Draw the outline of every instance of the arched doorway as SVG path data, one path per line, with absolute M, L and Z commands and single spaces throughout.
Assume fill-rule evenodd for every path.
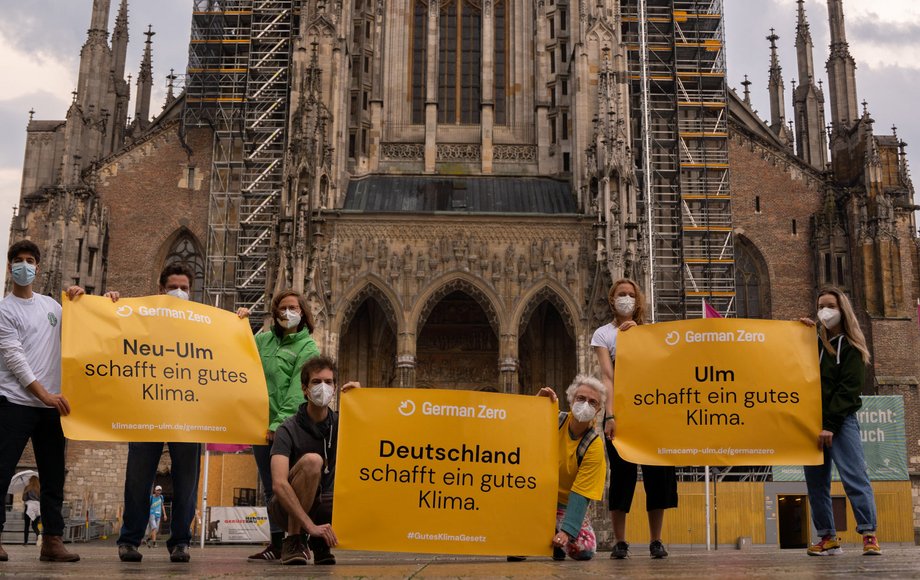
M 499 348 L 498 338 L 486 312 L 478 301 L 462 290 L 454 290 L 438 301 L 424 321 L 418 336 L 416 352 L 417 363 L 416 374 L 416 386 L 423 388 L 475 389 L 499 386 L 498 354 Z
M 740 318 L 752 318 L 767 319 L 771 318 L 770 281 L 766 261 L 757 247 L 744 236 L 735 234 L 736 317 Z
M 530 314 L 522 317 L 522 330 L 519 334 L 519 356 L 520 364 L 518 389 L 521 394 L 535 394 L 540 387 L 549 386 L 555 390 L 560 400 L 560 408 L 566 407 L 565 391 L 577 373 L 576 346 L 572 329 L 565 321 L 558 306 L 548 299 L 536 300 Z
M 186 267 L 194 276 L 194 280 L 191 280 L 191 300 L 202 303 L 204 296 L 204 261 L 203 254 L 197 241 L 193 234 L 183 227 L 178 233 L 174 234 L 174 238 L 165 255 L 163 267 L 176 263 Z M 159 270 L 154 274 L 159 276 Z
M 356 299 L 357 307 L 342 335 L 338 362 L 340 382 L 356 380 L 363 386 L 379 388 L 394 386 L 396 375 L 396 334 L 392 320 L 375 296 L 371 295 L 362 300 Z

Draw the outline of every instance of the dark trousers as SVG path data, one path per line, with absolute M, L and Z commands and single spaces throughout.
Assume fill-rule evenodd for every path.
M 41 478 L 40 509 L 43 516 L 45 533 L 49 536 L 63 536 L 64 526 L 62 511 L 65 471 L 65 440 L 61 426 L 60 415 L 55 409 L 24 406 L 11 403 L 4 397 L 0 397 L 0 491 L 0 532 L 6 520 L 6 492 L 26 444 L 31 437 L 37 468 Z
M 40 516 L 33 520 L 30 518 L 26 512 L 23 512 L 24 528 L 24 537 L 23 544 L 27 544 L 29 537 L 29 528 L 31 522 L 31 527 L 35 534 L 36 538 L 39 536 L 39 523 L 41 520 Z
M 254 457 L 264 492 L 265 505 L 269 506 L 274 496 L 272 479 L 270 466 L 271 460 L 271 445 L 253 445 L 252 448 Z M 269 512 L 269 517 L 270 531 L 273 533 L 283 533 L 287 526 L 287 522 L 275 522 Z
M 139 546 L 145 534 L 150 512 L 150 496 L 164 443 L 145 443 L 130 443 L 126 470 L 124 519 L 118 543 Z M 168 548 L 183 544 L 191 544 L 191 524 L 195 515 L 200 467 L 200 443 L 167 443 L 171 460 L 171 474 L 173 485 L 172 510 L 168 515 L 170 524 L 170 537 L 166 544 Z

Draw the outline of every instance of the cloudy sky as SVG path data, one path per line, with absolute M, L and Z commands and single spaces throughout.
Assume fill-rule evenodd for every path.
M 63 119 L 75 88 L 79 55 L 89 25 L 92 0 L 13 0 L 4 2 L 4 16 L 0 21 L 0 68 L 5 80 L 0 100 L 0 263 L 4 265 L 8 231 L 13 206 L 18 204 L 28 110 L 35 109 L 35 119 Z M 920 118 L 913 109 L 920 100 L 920 3 L 913 0 L 844 0 L 850 50 L 857 62 L 857 83 L 859 100 L 867 99 L 879 133 L 888 133 L 892 124 L 898 125 L 898 134 L 909 143 L 909 159 L 917 159 L 912 150 L 920 146 Z M 767 36 L 772 26 L 777 31 L 787 94 L 787 113 L 791 115 L 791 81 L 797 76 L 794 47 L 796 0 L 725 0 L 726 38 L 730 85 L 738 89 L 745 73 L 750 77 L 753 105 L 763 117 L 769 117 L 767 86 L 769 55 Z M 170 68 L 185 71 L 192 0 L 131 0 L 130 5 L 130 36 L 128 70 L 136 78 L 143 47 L 143 32 L 150 23 L 155 31 L 153 64 L 155 78 L 152 111 L 159 112 L 165 96 L 166 78 Z M 828 34 L 826 1 L 806 0 L 806 6 L 816 50 L 815 61 L 819 76 L 825 77 L 823 64 L 827 56 Z M 112 0 L 111 28 L 119 1 Z

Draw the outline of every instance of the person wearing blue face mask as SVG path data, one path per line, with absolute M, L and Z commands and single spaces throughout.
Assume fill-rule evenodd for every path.
M 65 441 L 61 425 L 61 416 L 70 414 L 70 404 L 61 393 L 61 305 L 52 298 L 35 292 L 33 286 L 40 269 L 41 252 L 36 244 L 28 240 L 13 243 L 8 252 L 8 271 L 12 280 L 12 292 L 0 302 L 0 489 L 6 490 L 27 442 L 31 439 L 37 465 L 42 478 L 39 502 L 45 532 L 40 557 L 41 561 L 76 562 L 80 556 L 65 550 L 62 540 L 64 525 L 62 513 L 65 473 Z M 0 495 L 0 534 L 6 519 L 6 493 Z M 66 290 L 68 299 L 73 300 L 85 293 L 80 286 L 71 286 Z M 0 545 L 0 561 L 8 561 L 8 555 Z M 108 293 L 115 301 L 118 293 Z
M 129 445 L 124 492 L 125 502 L 123 525 L 117 542 L 119 558 L 123 562 L 140 562 L 144 556 L 137 549 L 145 535 L 150 513 L 150 486 L 156 476 L 156 471 L 162 454 L 164 442 L 133 442 Z M 190 561 L 191 524 L 195 515 L 200 467 L 201 445 L 197 443 L 167 442 L 171 464 L 170 472 L 173 484 L 170 535 L 167 544 L 170 561 L 184 563 Z M 165 267 L 159 276 L 159 293 L 169 295 L 182 300 L 189 300 L 193 275 L 184 265 L 174 263 Z M 236 313 L 241 319 L 249 316 L 248 308 L 240 308 Z

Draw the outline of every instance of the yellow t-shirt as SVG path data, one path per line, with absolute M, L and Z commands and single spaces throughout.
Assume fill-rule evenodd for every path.
M 596 500 L 602 499 L 606 475 L 606 461 L 603 442 L 603 434 L 596 437 L 587 450 L 580 466 L 578 464 L 577 449 L 582 437 L 573 439 L 569 429 L 572 415 L 568 415 L 564 424 L 559 430 L 559 480 L 558 503 L 562 505 L 567 505 L 571 490 L 589 499 Z

